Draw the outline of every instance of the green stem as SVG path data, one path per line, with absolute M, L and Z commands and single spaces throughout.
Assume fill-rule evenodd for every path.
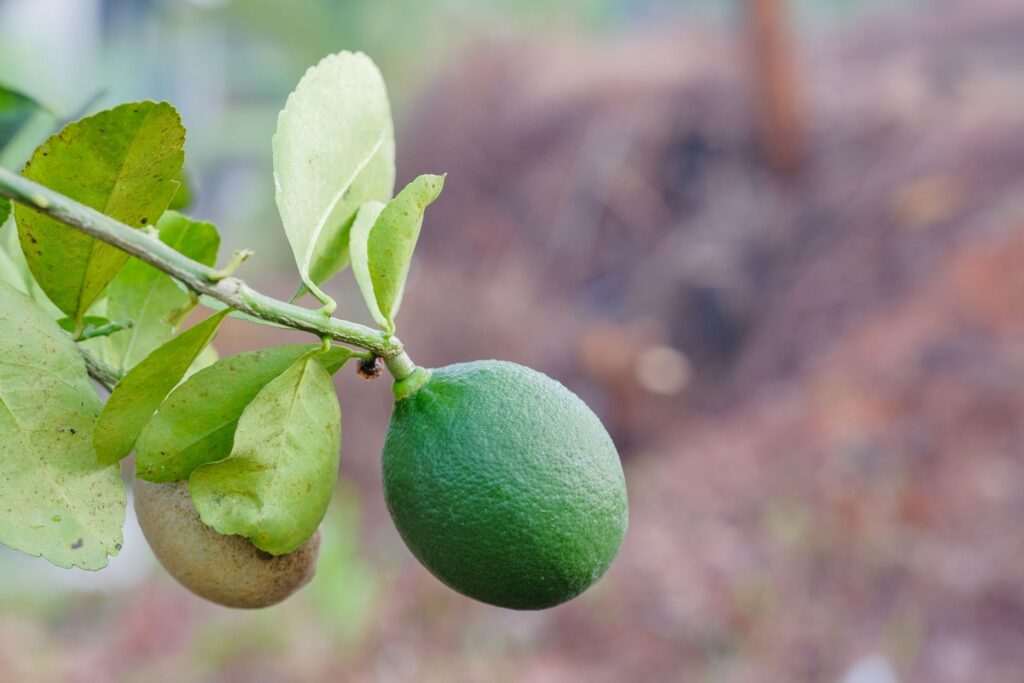
M 107 336 L 121 330 L 133 327 L 133 321 L 111 321 L 105 324 L 96 326 L 90 324 L 86 324 L 79 334 L 73 338 L 77 341 L 82 341 L 98 337 Z
M 78 349 L 84 360 L 88 374 L 108 390 L 112 392 L 117 383 L 122 377 L 122 373 L 98 359 L 88 351 L 79 345 Z
M 237 270 L 245 260 L 252 256 L 254 252 L 245 248 L 244 250 L 236 250 L 230 262 L 223 268 L 213 271 L 211 276 L 214 281 L 219 281 L 234 275 Z
M 415 364 L 404 350 L 397 354 L 384 359 L 387 368 L 394 378 L 396 382 L 402 381 L 411 375 L 417 368 Z
M 265 321 L 308 332 L 368 350 L 386 360 L 402 353 L 402 343 L 395 337 L 362 325 L 324 315 L 323 309 L 312 310 L 278 300 L 256 291 L 237 278 L 224 276 L 214 269 L 190 259 L 155 237 L 133 228 L 28 179 L 0 167 L 0 194 L 39 211 L 88 235 L 119 248 L 173 277 L 195 292 L 207 295 L 237 310 Z

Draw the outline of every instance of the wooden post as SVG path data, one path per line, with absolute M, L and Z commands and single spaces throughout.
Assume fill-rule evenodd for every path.
M 805 150 L 804 127 L 799 99 L 798 77 L 785 0 L 747 0 L 748 8 L 747 24 L 758 138 L 760 149 L 769 166 L 784 175 L 792 175 L 799 171 Z

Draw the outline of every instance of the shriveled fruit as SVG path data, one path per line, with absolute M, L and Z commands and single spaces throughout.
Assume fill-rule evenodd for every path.
M 134 484 L 134 504 L 139 523 L 152 550 L 165 569 L 180 583 L 199 596 L 228 607 L 257 608 L 269 606 L 282 601 L 308 582 L 314 576 L 320 545 L 320 530 L 294 552 L 278 556 L 271 555 L 257 548 L 243 536 L 224 536 L 202 522 L 192 502 L 187 483 L 154 484 L 137 479 Z
M 571 599 L 592 585 L 609 567 L 624 537 L 628 519 L 625 481 L 615 446 L 598 419 L 578 397 L 556 381 L 521 365 L 497 361 L 478 361 L 429 371 L 419 370 L 395 386 L 396 401 L 383 454 L 383 483 L 387 506 L 404 541 L 427 569 L 450 587 L 477 600 L 514 609 L 543 609 Z

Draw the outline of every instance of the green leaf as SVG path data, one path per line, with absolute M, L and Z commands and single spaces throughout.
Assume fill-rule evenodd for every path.
M 199 466 L 224 459 L 230 454 L 238 421 L 243 411 L 265 385 L 285 371 L 301 357 L 321 346 L 304 344 L 283 346 L 242 353 L 220 361 L 194 375 L 171 393 L 142 432 L 136 444 L 136 476 L 152 482 L 170 482 L 185 479 Z M 354 353 L 345 347 L 333 347 L 318 358 L 331 375 L 338 370 Z
M 111 322 L 109 318 L 98 316 L 85 316 L 81 321 L 86 328 L 91 327 L 100 327 L 108 324 Z M 58 325 L 67 332 L 72 333 L 75 331 L 75 322 L 70 318 L 64 317 L 57 320 Z
M 178 211 L 188 208 L 194 199 L 191 190 L 191 185 L 188 178 L 188 175 L 183 168 L 179 174 L 177 180 L 179 184 L 178 188 L 167 209 Z
M 219 355 L 215 347 L 211 344 L 202 351 L 189 368 L 184 377 L 185 380 L 202 370 L 216 363 L 219 359 Z
M 371 201 L 362 206 L 356 216 L 350 234 L 350 249 L 353 274 L 366 303 L 368 309 L 374 321 L 383 328 L 387 328 L 389 323 L 387 319 L 380 310 L 374 290 L 373 281 L 370 274 L 368 258 L 368 240 L 375 223 L 385 207 L 381 202 Z
M 52 134 L 57 118 L 52 111 L 22 93 L 0 86 L 0 166 L 11 169 L 20 169 L 38 145 Z
M 346 265 L 348 259 L 346 232 L 357 209 L 369 200 L 385 201 L 392 196 L 394 181 L 394 135 L 389 102 L 383 78 L 374 63 L 363 53 L 342 52 L 327 57 L 306 72 L 280 114 L 273 144 L 276 202 L 303 282 L 313 293 L 320 292 L 316 286 Z
M 131 258 L 113 280 L 107 291 L 107 316 L 114 320 L 133 320 L 133 327 L 111 335 L 104 356 L 107 362 L 123 370 L 129 370 L 173 336 L 176 326 L 168 315 L 189 303 L 189 296 L 171 277 L 140 260 Z M 173 211 L 166 211 L 157 224 L 161 241 L 194 260 L 212 266 L 216 261 L 220 239 L 214 224 L 192 220 Z
M 4 197 L 0 197 L 0 226 L 2 226 L 7 220 L 11 213 L 12 208 L 9 200 Z
M 138 436 L 162 401 L 181 380 L 197 357 L 214 338 L 227 310 L 217 313 L 179 335 L 154 351 L 119 381 L 100 414 L 93 442 L 98 460 L 107 464 L 116 462 L 131 451 Z
M 176 110 L 167 103 L 140 102 L 122 105 L 71 124 L 37 149 L 23 174 L 29 178 L 134 227 L 156 222 L 177 190 L 177 175 L 181 168 L 185 133 Z M 55 304 L 71 318 L 80 319 L 129 258 L 127 253 L 68 227 L 20 203 L 14 211 L 23 250 L 35 279 Z
M 27 285 L 24 279 L 24 275 L 18 267 L 16 263 L 8 254 L 5 249 L 0 248 L 0 282 L 4 282 L 18 291 L 27 294 Z
M 97 463 L 92 451 L 92 437 L 101 404 L 72 341 L 44 311 L 23 294 L 5 283 L 0 283 L 0 512 L 0 542 L 31 555 L 40 556 L 59 566 L 96 570 L 106 566 L 108 555 L 115 555 L 121 547 L 126 493 L 118 467 L 106 467 Z
M 62 317 L 62 313 L 51 302 L 33 278 L 23 254 L 18 239 L 18 235 L 13 223 L 8 227 L 4 227 L 0 232 L 2 236 L 0 243 L 0 279 L 14 287 L 19 291 L 28 295 L 35 303 L 41 307 L 54 319 Z
M 239 420 L 231 455 L 222 461 L 201 466 L 190 476 L 190 491 L 203 522 L 225 535 L 239 534 L 249 538 L 256 546 L 274 555 L 284 554 L 297 548 L 314 533 L 325 514 L 336 482 L 341 431 L 339 406 L 329 374 L 315 355 L 307 354 L 266 385 L 244 410 Z
M 350 249 L 357 282 L 374 320 L 390 333 L 394 332 L 394 319 L 399 309 L 411 260 L 420 231 L 425 210 L 440 194 L 444 183 L 444 175 L 421 175 L 415 179 L 384 207 L 371 225 L 358 216 L 350 236 Z
M 25 125 L 39 112 L 46 110 L 34 100 L 23 94 L 0 85 L 0 149 L 6 147 L 16 136 Z

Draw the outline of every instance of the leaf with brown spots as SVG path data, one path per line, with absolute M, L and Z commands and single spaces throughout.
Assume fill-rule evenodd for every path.
M 5 283 L 0 283 L 0 542 L 31 555 L 40 556 L 61 567 L 78 567 L 92 570 L 101 569 L 120 548 L 126 496 L 119 468 L 98 464 L 92 452 L 92 438 L 100 404 L 81 357 L 67 334 L 40 308 L 25 295 Z
M 177 177 L 182 166 L 185 132 L 177 112 L 167 103 L 140 102 L 125 104 L 70 124 L 38 148 L 23 172 L 24 176 L 136 228 L 157 221 L 178 189 Z M 14 212 L 22 247 L 34 278 L 53 302 L 72 319 L 79 320 L 129 258 L 125 252 L 69 227 L 25 205 L 17 204 Z

